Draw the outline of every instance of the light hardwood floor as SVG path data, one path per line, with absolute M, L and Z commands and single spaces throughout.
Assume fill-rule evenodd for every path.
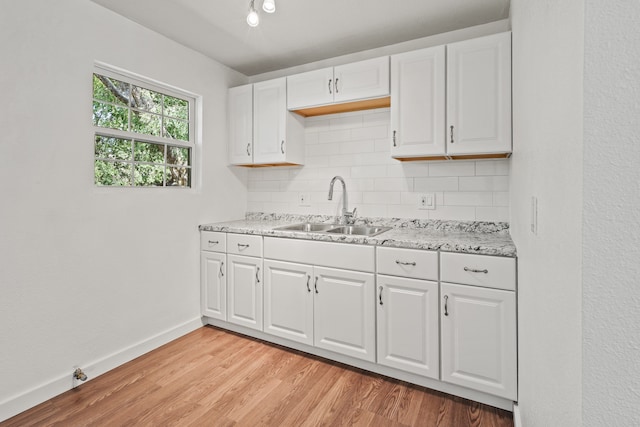
M 0 426 L 294 426 L 392 426 L 513 427 L 511 413 L 360 370 L 215 328 L 207 326 L 193 332 L 4 422 Z

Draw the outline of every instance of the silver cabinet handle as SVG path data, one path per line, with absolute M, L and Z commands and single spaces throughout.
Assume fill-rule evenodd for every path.
M 379 288 L 379 305 L 381 305 L 382 307 L 383 303 L 382 296 L 383 288 L 381 285 Z
M 238 243 L 237 245 L 239 250 L 243 249 L 244 248 L 246 249 L 247 248 L 251 245 L 247 244 L 242 244 Z
M 397 146 L 396 139 L 396 132 L 398 131 L 394 130 L 393 133 L 392 139 L 393 143 L 394 148 L 395 147 Z
M 250 150 L 251 143 L 250 142 L 247 146 L 246 152 L 247 150 L 247 155 L 249 156 L 251 155 Z
M 487 274 L 488 272 L 488 270 L 486 269 L 482 269 L 484 270 L 470 268 L 465 266 L 464 269 L 464 271 L 469 272 L 478 273 L 482 273 Z
M 330 95 L 331 94 L 333 93 L 332 90 L 332 79 L 329 79 L 328 86 Z
M 315 277 L 314 286 L 315 292 L 316 294 L 320 293 L 318 291 L 317 285 L 318 281 L 318 276 Z
M 219 241 L 212 241 L 210 240 L 208 241 L 209 245 L 218 245 L 219 243 Z
M 310 284 L 310 275 L 307 275 L 307 280 L 306 284 L 308 292 L 311 293 Z
M 256 283 L 260 283 L 259 275 L 260 269 L 260 267 L 257 267 L 256 270 Z
M 335 81 L 334 85 L 335 89 L 335 92 L 337 95 L 338 91 L 338 80 L 340 79 L 336 78 Z
M 448 313 L 448 295 L 445 295 L 444 298 L 445 303 L 444 306 L 444 315 L 446 316 L 450 315 Z
M 284 145 L 285 141 L 283 140 L 282 139 L 281 146 L 281 153 L 283 154 L 285 153 L 284 149 Z
M 219 273 L 221 277 L 224 277 L 223 266 L 224 268 L 224 262 L 221 262 L 220 267 Z
M 452 124 L 450 127 L 450 143 L 453 144 L 454 142 L 454 127 Z
M 396 264 L 400 265 L 415 266 L 416 266 L 416 262 L 404 262 L 399 260 L 395 260 Z

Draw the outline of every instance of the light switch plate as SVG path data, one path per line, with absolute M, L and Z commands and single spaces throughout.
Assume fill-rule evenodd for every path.
M 423 210 L 434 210 L 436 202 L 435 203 L 436 196 L 435 198 L 435 193 L 424 193 L 419 195 L 418 202 L 418 209 Z

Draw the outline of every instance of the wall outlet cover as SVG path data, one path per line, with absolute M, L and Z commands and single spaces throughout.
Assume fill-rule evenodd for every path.
M 434 210 L 435 208 L 435 193 L 423 193 L 425 194 L 420 194 L 418 200 L 418 209 L 423 210 Z
M 299 193 L 298 202 L 299 200 L 299 206 L 311 206 L 310 194 L 308 193 Z

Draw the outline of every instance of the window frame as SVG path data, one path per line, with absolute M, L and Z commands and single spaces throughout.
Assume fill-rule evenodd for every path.
M 187 141 L 123 130 L 115 129 L 94 125 L 92 115 L 90 119 L 90 124 L 93 130 L 92 147 L 93 187 L 102 189 L 125 188 L 137 188 L 144 189 L 159 188 L 166 189 L 171 188 L 183 190 L 196 190 L 196 162 L 199 149 L 199 127 L 197 114 L 200 110 L 201 97 L 195 94 L 161 82 L 100 62 L 94 62 L 91 78 L 92 83 L 90 100 L 92 112 L 94 102 L 109 103 L 94 98 L 93 87 L 93 74 L 97 74 L 114 79 L 168 96 L 188 101 L 188 120 L 189 140 Z M 100 185 L 96 182 L 95 161 L 100 160 L 113 161 L 109 159 L 97 158 L 95 152 L 96 137 L 101 137 L 122 139 L 131 141 L 132 147 L 132 157 L 136 141 L 139 142 L 164 145 L 165 156 L 163 165 L 168 166 L 166 154 L 169 146 L 189 149 L 190 156 L 189 169 L 189 186 L 166 185 L 166 168 L 163 185 L 136 185 L 132 179 L 131 185 Z M 137 162 L 133 157 L 129 160 L 122 160 L 118 162 L 133 164 L 150 164 L 146 162 Z M 130 105 L 125 105 L 129 112 L 129 124 L 131 124 L 131 113 L 135 108 Z M 160 114 L 161 120 L 171 117 Z M 154 165 L 161 165 L 159 162 Z M 123 107 L 123 105 L 113 104 Z

